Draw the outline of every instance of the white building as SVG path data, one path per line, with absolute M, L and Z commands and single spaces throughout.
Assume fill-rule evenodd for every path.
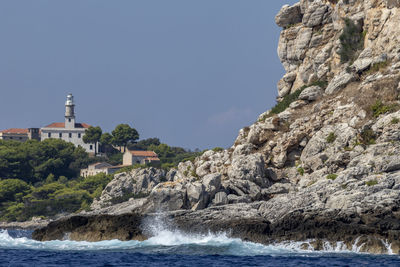
M 16 128 L 11 128 L 4 130 L 0 131 L 0 140 L 14 140 L 24 142 L 28 140 L 33 139 L 40 140 L 40 133 L 39 128 L 30 128 L 26 129 Z
M 94 150 L 99 146 L 95 146 L 95 144 L 85 144 L 82 139 L 85 133 L 85 130 L 91 126 L 85 123 L 76 123 L 75 120 L 74 105 L 72 93 L 67 96 L 67 100 L 65 104 L 66 111 L 65 112 L 65 122 L 61 123 L 62 122 L 53 123 L 42 128 L 41 129 L 41 139 L 42 141 L 49 138 L 57 138 L 72 143 L 76 146 L 81 146 L 89 153 L 98 153 Z
M 123 155 L 123 164 L 124 166 L 128 166 L 137 164 L 158 163 L 160 162 L 160 159 L 159 159 L 157 154 L 153 151 L 132 151 L 127 149 Z
M 83 177 L 93 176 L 100 173 L 110 174 L 114 173 L 123 167 L 124 166 L 112 166 L 111 164 L 104 162 L 99 162 L 101 163 L 97 163 L 89 165 L 88 168 L 84 169 L 81 169 L 80 174 Z

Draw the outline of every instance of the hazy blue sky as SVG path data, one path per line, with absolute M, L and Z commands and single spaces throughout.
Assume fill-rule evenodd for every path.
M 240 128 L 252 124 L 260 113 L 274 105 L 277 92 L 276 83 L 284 73 L 277 55 L 276 50 L 280 29 L 274 24 L 274 17 L 283 4 L 292 4 L 298 1 L 256 0 L 133 0 L 105 1 L 101 0 L 27 1 L 1 0 L 0 8 L 0 129 L 19 127 L 39 127 L 64 120 L 64 104 L 67 93 L 71 92 L 75 95 L 77 120 L 102 127 L 103 131 L 111 131 L 118 123 L 127 123 L 136 128 L 143 138 L 158 137 L 167 144 L 191 148 L 211 148 L 217 146 L 228 147 L 232 145 Z

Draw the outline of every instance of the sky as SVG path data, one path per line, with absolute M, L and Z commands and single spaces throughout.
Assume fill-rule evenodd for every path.
M 255 122 L 258 116 L 276 103 L 276 84 L 285 72 L 276 53 L 280 30 L 273 19 L 283 4 L 294 4 L 296 0 L 196 0 L 66 0 L 62 1 L 44 0 L 1 0 L 0 7 L 0 129 L 15 128 L 42 127 L 54 122 L 64 122 L 64 117 L 66 94 L 73 93 L 75 100 L 77 121 L 100 127 L 106 132 L 111 132 L 117 124 L 126 123 L 138 130 L 141 138 L 158 137 L 164 143 L 191 149 L 200 148 L 231 147 L 240 129 Z

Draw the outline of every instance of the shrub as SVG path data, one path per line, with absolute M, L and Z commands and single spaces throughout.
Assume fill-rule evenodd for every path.
M 332 132 L 330 134 L 329 132 L 328 138 L 327 136 L 326 140 L 328 143 L 333 143 L 336 139 L 337 138 L 335 134 Z
M 371 107 L 371 109 L 375 118 L 380 116 L 380 115 L 384 114 L 388 112 L 392 112 L 396 110 L 397 105 L 393 104 L 391 105 L 387 105 L 383 104 L 381 100 L 377 100 Z
M 375 144 L 375 140 L 376 136 L 375 132 L 370 128 L 368 127 L 364 129 L 363 129 L 360 134 L 361 138 L 361 143 L 365 145 L 370 145 Z
M 396 117 L 392 118 L 391 123 L 391 124 L 395 124 L 399 123 L 400 119 L 399 121 L 399 118 Z
M 359 25 L 357 25 L 351 20 L 347 18 L 345 20 L 345 25 L 342 33 L 339 38 L 341 46 L 339 52 L 340 58 L 342 63 L 353 61 L 358 55 L 358 51 L 363 49 L 363 43 L 365 34 L 363 34 L 362 27 Z
M 328 174 L 326 178 L 330 180 L 334 180 L 339 176 L 336 174 L 329 174 L 329 176 Z
M 390 62 L 387 60 L 377 63 L 375 63 L 370 67 L 368 71 L 366 71 L 367 75 L 377 72 L 385 68 L 389 65 Z
M 379 183 L 378 182 L 377 180 L 371 180 L 364 183 L 368 186 L 373 186 Z
M 303 176 L 304 174 L 304 168 L 300 167 L 298 169 L 297 167 L 297 172 L 301 175 Z
M 326 88 L 328 84 L 327 81 L 316 81 L 312 83 L 307 85 L 303 86 L 297 90 L 295 92 L 285 96 L 282 101 L 278 102 L 271 110 L 272 111 L 268 114 L 278 114 L 282 112 L 288 108 L 291 103 L 297 100 L 302 91 L 307 88 L 313 86 L 319 86 L 322 88 Z
M 291 103 L 297 100 L 300 94 L 305 88 L 301 88 L 299 89 L 293 93 L 285 96 L 282 101 L 281 101 L 274 106 L 271 110 L 270 114 L 278 114 L 282 112 L 288 108 Z
M 192 176 L 198 179 L 199 177 L 195 170 L 192 170 L 191 172 L 191 176 Z
M 215 152 L 220 152 L 224 151 L 224 148 L 220 147 L 216 147 L 211 150 Z

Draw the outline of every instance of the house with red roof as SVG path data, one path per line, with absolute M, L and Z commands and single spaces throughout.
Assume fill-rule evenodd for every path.
M 24 142 L 30 139 L 33 139 L 40 140 L 40 132 L 39 128 L 29 128 L 25 129 L 21 128 L 11 128 L 4 130 L 0 131 L 0 140 L 12 140 Z
M 94 144 L 85 144 L 82 139 L 85 133 L 85 130 L 91 126 L 85 123 L 77 123 L 75 120 L 75 115 L 74 108 L 75 106 L 72 94 L 67 95 L 67 100 L 65 104 L 65 118 L 64 122 L 58 122 L 52 123 L 40 129 L 41 133 L 41 139 L 42 141 L 49 138 L 57 138 L 72 143 L 76 146 L 80 146 L 84 148 L 88 153 L 94 154 L 98 152 L 96 150 L 98 146 Z
M 127 165 L 127 166 L 131 165 L 140 164 L 155 163 L 159 163 L 160 161 L 157 154 L 153 151 L 140 151 L 136 150 L 132 151 L 127 149 L 124 154 L 123 157 L 123 165 Z

